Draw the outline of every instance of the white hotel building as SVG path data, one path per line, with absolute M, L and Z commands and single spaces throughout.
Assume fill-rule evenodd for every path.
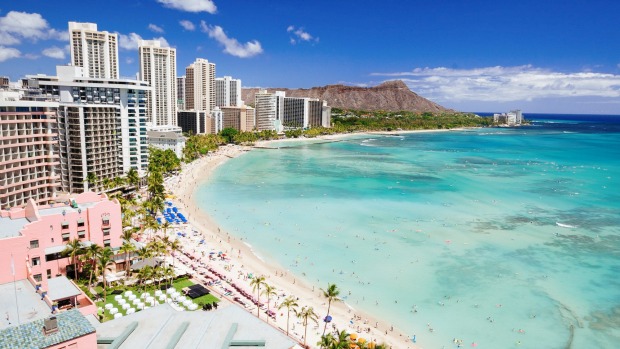
M 148 115 L 150 126 L 173 125 L 177 125 L 177 84 L 176 61 L 176 49 L 168 47 L 162 47 L 160 41 L 154 40 L 140 40 L 138 49 L 139 53 L 140 69 L 140 76 L 142 80 L 150 83 L 152 90 L 148 91 Z
M 147 82 L 137 80 L 89 78 L 83 68 L 68 66 L 57 66 L 57 76 L 35 75 L 27 76 L 29 88 L 24 99 L 54 101 L 58 103 L 58 135 L 60 159 L 61 189 L 67 192 L 83 192 L 89 184 L 85 183 L 88 173 L 96 174 L 98 181 L 95 186 L 100 188 L 103 178 L 113 179 L 124 174 L 132 168 L 136 169 L 142 177 L 148 167 L 147 118 L 147 95 L 152 89 Z
M 225 77 L 215 79 L 215 105 L 221 107 L 229 107 L 234 106 L 238 107 L 242 105 L 241 96 L 241 79 L 234 79 L 229 76 L 223 76 Z
M 118 58 L 118 39 L 117 34 L 104 31 L 97 31 L 97 25 L 93 23 L 87 23 L 69 22 L 70 45 L 71 59 L 72 65 L 78 67 L 83 67 L 88 77 L 94 78 L 111 79 L 119 79 Z

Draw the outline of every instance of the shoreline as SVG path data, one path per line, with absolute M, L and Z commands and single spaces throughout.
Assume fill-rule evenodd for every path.
M 320 339 L 327 303 L 320 289 L 328 285 L 315 285 L 304 280 L 302 276 L 293 275 L 288 269 L 273 261 L 267 261 L 260 257 L 247 242 L 237 238 L 222 230 L 214 219 L 196 203 L 194 193 L 199 186 L 208 181 L 215 170 L 229 159 L 238 157 L 255 148 L 269 148 L 268 144 L 283 142 L 338 141 L 349 137 L 382 134 L 389 134 L 385 132 L 366 132 L 320 136 L 315 138 L 297 138 L 257 142 L 253 147 L 233 145 L 222 146 L 216 151 L 189 164 L 184 164 L 181 174 L 175 177 L 174 183 L 167 183 L 168 188 L 176 197 L 172 199 L 186 215 L 191 225 L 207 240 L 207 244 L 227 253 L 232 259 L 223 269 L 227 270 L 226 277 L 233 280 L 237 276 L 236 282 L 255 296 L 257 292 L 252 292 L 249 281 L 243 282 L 240 277 L 243 273 L 251 273 L 265 276 L 265 282 L 276 287 L 277 293 L 296 296 L 300 308 L 304 306 L 312 306 L 318 316 L 318 326 L 309 322 L 307 344 L 314 348 Z M 358 337 L 379 343 L 385 343 L 395 348 L 407 348 L 414 349 L 421 348 L 410 340 L 409 336 L 389 323 L 389 319 L 381 319 L 367 312 L 357 309 L 343 302 L 332 302 L 330 314 L 337 329 L 349 333 L 357 333 Z M 278 310 L 274 304 L 283 301 L 282 297 L 271 299 L 271 309 L 276 311 L 278 315 L 276 320 L 269 323 L 286 332 L 286 309 Z M 296 317 L 292 314 L 290 336 L 303 343 L 303 326 L 299 324 Z M 390 131 L 390 134 L 459 131 L 464 129 Z M 266 303 L 265 296 L 260 297 L 261 302 Z M 260 318 L 264 320 L 266 316 L 263 311 Z M 421 331 L 424 325 L 418 324 Z M 332 325 L 327 326 L 332 330 Z

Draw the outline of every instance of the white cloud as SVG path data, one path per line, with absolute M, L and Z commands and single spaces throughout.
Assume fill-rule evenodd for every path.
M 195 26 L 191 21 L 187 20 L 182 20 L 178 23 L 186 30 L 189 31 L 193 31 L 195 30 Z
M 68 33 L 65 31 L 57 31 L 56 29 L 50 28 L 48 23 L 40 14 L 14 11 L 9 11 L 4 17 L 0 17 L 0 44 L 9 45 L 19 44 L 23 39 L 34 41 L 50 39 L 64 40 L 68 40 Z
M 23 57 L 27 59 L 34 60 L 38 59 L 39 57 L 40 59 L 40 56 L 35 54 L 29 53 L 25 53 Z
M 256 40 L 242 44 L 241 44 L 235 39 L 227 36 L 222 27 L 218 26 L 208 26 L 205 21 L 201 21 L 200 26 L 202 31 L 204 32 L 224 46 L 224 52 L 237 57 L 246 58 L 257 55 L 263 52 L 260 42 Z
M 20 42 L 20 40 L 16 37 L 8 33 L 1 31 L 0 32 L 0 44 L 5 45 L 12 45 L 19 44 Z
M 125 60 L 126 63 L 128 64 L 132 64 L 134 61 L 134 59 L 130 57 L 127 57 Z
M 65 51 L 61 48 L 54 46 L 53 46 L 43 50 L 42 53 L 43 55 L 51 58 L 60 59 L 65 59 L 66 55 L 65 56 Z
M 154 32 L 158 33 L 162 33 L 165 31 L 162 28 L 152 23 L 148 25 L 148 29 Z
M 12 58 L 17 58 L 21 56 L 21 52 L 18 49 L 1 46 L 0 47 L 0 62 L 2 62 Z
M 118 33 L 119 37 L 119 45 L 122 49 L 131 50 L 138 50 L 138 45 L 140 40 L 144 40 L 139 34 L 135 33 L 131 33 L 127 35 L 122 34 Z M 170 45 L 164 37 L 160 37 L 158 38 L 154 38 L 149 40 L 156 40 L 160 41 L 162 47 L 169 47 Z
M 566 73 L 525 65 L 521 66 L 505 67 L 500 66 L 466 69 L 455 69 L 442 67 L 432 68 L 417 68 L 408 72 L 384 73 L 372 73 L 373 76 L 397 77 L 403 79 L 412 90 L 434 101 L 443 102 L 477 101 L 492 102 L 529 101 L 534 99 L 576 97 L 605 97 L 616 98 L 620 97 L 620 75 L 590 72 L 578 72 Z
M 320 38 L 314 38 L 311 34 L 307 32 L 301 27 L 297 28 L 293 25 L 289 25 L 287 28 L 287 32 L 292 33 L 295 37 L 290 37 L 290 42 L 291 44 L 295 44 L 297 42 L 304 41 L 308 42 L 309 41 L 313 41 L 318 42 Z
M 207 12 L 213 14 L 217 12 L 217 8 L 213 1 L 209 0 L 156 0 L 162 4 L 166 7 L 188 12 Z

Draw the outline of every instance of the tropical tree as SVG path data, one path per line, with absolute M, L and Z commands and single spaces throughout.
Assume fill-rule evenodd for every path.
M 172 262 L 173 268 L 175 263 L 174 253 L 181 250 L 181 244 L 179 240 L 177 239 L 171 239 L 168 246 L 169 247 L 170 255 L 172 259 Z
M 307 326 L 310 320 L 318 324 L 317 320 L 318 316 L 314 311 L 313 307 L 308 307 L 304 306 L 300 311 L 296 311 L 295 313 L 297 317 L 303 319 L 303 324 L 305 328 L 304 335 L 304 346 L 306 346 L 307 334 Z
M 163 268 L 163 276 L 166 280 L 167 282 L 166 284 L 168 284 L 168 280 L 170 281 L 170 287 L 172 284 L 172 279 L 173 279 L 175 275 L 174 268 L 170 267 L 171 266 L 167 266 Z
M 268 315 L 270 311 L 270 301 L 271 297 L 276 295 L 276 288 L 266 283 L 264 283 L 264 289 L 262 293 L 264 295 L 267 297 L 267 301 Z M 269 321 L 269 314 L 267 317 L 267 324 Z
M 107 297 L 107 283 L 105 275 L 105 272 L 109 270 L 111 271 L 110 266 L 114 265 L 114 261 L 112 260 L 113 252 L 109 247 L 105 247 L 101 252 L 97 260 L 98 269 L 102 277 L 104 292 L 104 302 Z
M 250 285 L 251 287 L 252 285 L 253 290 L 257 291 L 257 317 L 261 318 L 260 317 L 260 288 L 264 283 L 265 285 L 265 277 L 266 276 L 262 275 L 260 276 L 256 276 L 251 280 Z
M 138 276 L 139 282 L 143 287 L 143 293 L 146 289 L 146 281 L 147 281 L 153 277 L 153 275 L 154 271 L 152 267 L 148 265 L 144 265 L 138 272 Z
M 91 265 L 91 269 L 89 279 L 89 284 L 87 285 L 91 286 L 92 285 L 92 281 L 93 273 L 97 274 L 98 267 L 97 261 L 103 250 L 104 249 L 100 246 L 96 244 L 91 244 L 85 249 L 87 259 L 90 260 Z
M 125 269 L 126 273 L 126 277 L 129 277 L 130 273 L 130 269 L 129 256 L 130 253 L 135 251 L 137 249 L 136 248 L 133 243 L 132 243 L 127 240 L 125 240 L 119 250 L 120 253 L 124 253 L 125 255 L 125 264 L 126 268 Z
M 321 336 L 321 338 L 319 342 L 317 342 L 317 344 L 320 348 L 329 349 L 333 348 L 337 345 L 337 341 L 333 334 L 332 333 L 328 333 L 328 334 Z
M 323 291 L 323 296 L 328 299 L 328 308 L 326 317 L 329 316 L 330 310 L 331 305 L 332 301 L 339 301 L 338 295 L 340 294 L 340 290 L 338 288 L 335 284 L 328 284 L 328 286 L 326 290 L 321 289 L 322 293 Z M 328 323 L 329 322 L 325 321 L 324 330 L 322 334 L 323 335 L 325 334 L 326 328 Z
M 136 252 L 138 256 L 141 260 L 146 260 L 151 257 L 153 256 L 152 250 L 151 250 L 150 246 L 147 245 L 138 249 Z
M 140 178 L 138 173 L 136 169 L 132 168 L 127 172 L 126 179 L 127 183 L 137 189 L 140 181 Z
M 84 253 L 83 247 L 81 242 L 77 237 L 68 241 L 67 242 L 63 251 L 62 254 L 69 257 L 74 265 L 74 280 L 77 280 L 78 262 L 77 263 L 78 256 Z
M 108 178 L 107 177 L 102 180 L 102 184 L 105 190 L 112 188 L 112 181 Z
M 166 221 L 162 223 L 160 227 L 164 234 L 164 237 L 168 238 L 167 235 L 167 231 L 173 226 L 167 221 Z
M 94 188 L 98 179 L 95 173 L 91 172 L 88 172 L 86 178 L 83 182 L 87 182 L 88 184 L 88 189 Z
M 278 307 L 278 309 L 285 307 L 287 308 L 287 327 L 286 331 L 287 337 L 289 334 L 289 321 L 291 308 L 295 311 L 297 310 L 298 304 L 295 298 L 291 296 L 288 296 Z

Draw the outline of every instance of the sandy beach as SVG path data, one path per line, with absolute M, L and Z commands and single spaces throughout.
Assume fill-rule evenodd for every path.
M 289 295 L 296 297 L 299 308 L 306 306 L 313 307 L 318 316 L 318 326 L 312 322 L 308 325 L 306 342 L 314 348 L 322 335 L 324 323 L 322 320 L 327 311 L 327 300 L 323 297 L 320 288 L 326 289 L 327 285 L 316 285 L 307 283 L 280 265 L 268 263 L 257 256 L 248 244 L 222 230 L 207 212 L 198 208 L 193 197 L 194 192 L 199 185 L 207 180 L 216 168 L 228 160 L 243 155 L 254 147 L 227 145 L 189 164 L 184 164 L 180 175 L 166 180 L 166 188 L 175 195 L 172 200 L 186 216 L 190 224 L 182 228 L 189 232 L 197 232 L 193 238 L 181 238 L 186 253 L 197 257 L 193 261 L 182 255 L 179 260 L 196 270 L 198 264 L 211 268 L 224 276 L 228 283 L 224 281 L 218 286 L 222 290 L 232 283 L 256 297 L 256 292 L 251 289 L 249 275 L 265 275 L 266 283 L 277 288 L 276 295 L 271 300 L 270 309 L 276 312 L 275 320 L 269 318 L 269 323 L 286 332 L 287 322 L 286 307 L 278 311 L 277 306 Z M 391 325 L 388 319 L 379 319 L 352 307 L 343 302 L 333 302 L 329 314 L 334 318 L 327 328 L 327 333 L 334 328 L 357 334 L 359 338 L 380 343 L 384 342 L 395 348 L 421 348 L 413 343 L 407 335 Z M 304 327 L 300 319 L 291 314 L 289 335 L 303 344 Z M 255 306 L 233 289 L 234 294 L 227 298 L 238 296 L 244 300 L 249 311 L 256 315 Z M 333 135 L 318 138 L 319 141 L 332 141 L 344 138 L 350 135 Z M 209 258 L 209 251 L 224 252 L 227 258 Z M 269 147 L 271 141 L 257 143 L 256 147 Z M 267 321 L 266 311 L 261 310 L 261 319 Z M 260 302 L 267 304 L 266 296 L 261 295 Z M 419 324 L 420 332 L 426 329 L 424 324 Z M 298 142 L 304 139 L 290 139 Z M 204 238 L 203 244 L 198 242 Z

